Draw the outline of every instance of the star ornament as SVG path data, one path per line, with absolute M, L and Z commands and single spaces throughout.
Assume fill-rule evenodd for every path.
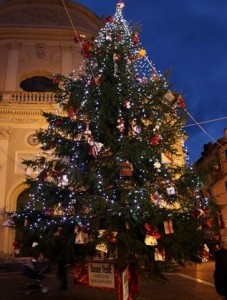
M 123 1 L 120 0 L 117 4 L 117 9 L 123 9 L 125 5 L 123 2 Z

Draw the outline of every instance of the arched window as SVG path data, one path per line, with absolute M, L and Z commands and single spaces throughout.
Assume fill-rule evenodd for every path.
M 23 91 L 30 92 L 53 92 L 56 87 L 56 86 L 53 82 L 53 80 L 43 76 L 33 76 L 35 77 L 31 77 L 24 80 L 20 83 L 20 88 L 24 89 L 23 90 Z
M 19 226 L 20 227 L 16 227 L 15 238 L 19 243 L 20 249 L 19 256 L 23 257 L 26 256 L 31 256 L 32 252 L 32 247 L 33 237 L 29 233 L 26 226 L 23 227 Z M 18 196 L 17 201 L 17 206 L 16 210 L 19 211 L 24 208 L 24 206 L 28 203 L 29 199 L 29 191 L 30 190 L 26 189 Z

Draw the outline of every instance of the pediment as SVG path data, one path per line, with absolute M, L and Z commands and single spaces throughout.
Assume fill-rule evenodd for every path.
M 101 19 L 96 16 L 92 11 L 80 4 L 70 1 L 65 1 L 66 7 L 63 6 L 62 1 L 50 0 L 38 0 L 40 1 L 32 0 L 6 0 L 0 2 L 0 27 L 8 27 L 31 28 L 40 28 L 69 29 L 73 29 L 73 25 L 77 30 L 88 32 L 93 32 L 99 29 L 102 25 Z

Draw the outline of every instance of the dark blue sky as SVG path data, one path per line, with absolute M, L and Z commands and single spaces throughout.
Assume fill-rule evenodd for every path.
M 127 21 L 135 23 L 139 22 L 142 26 L 142 30 L 140 36 L 140 41 L 142 45 L 147 51 L 147 55 L 159 71 L 163 73 L 168 70 L 171 70 L 171 75 L 169 81 L 172 85 L 174 90 L 183 94 L 187 107 L 188 111 L 197 122 L 204 122 L 226 117 L 221 121 L 210 122 L 202 124 L 204 131 L 197 125 L 185 128 L 188 138 L 186 144 L 191 162 L 197 161 L 203 149 L 203 145 L 209 142 L 213 142 L 223 136 L 224 130 L 227 126 L 227 0 L 125 0 L 124 16 Z M 87 7 L 100 17 L 114 15 L 117 0 L 80 0 L 75 1 Z M 195 123 L 189 117 L 188 123 Z

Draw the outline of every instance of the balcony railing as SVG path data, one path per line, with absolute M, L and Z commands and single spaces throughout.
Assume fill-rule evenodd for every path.
M 38 103 L 36 104 L 45 103 L 54 103 L 55 96 L 54 93 L 50 92 L 0 92 L 0 100 L 1 102 L 14 103 L 22 103 L 33 104 Z

